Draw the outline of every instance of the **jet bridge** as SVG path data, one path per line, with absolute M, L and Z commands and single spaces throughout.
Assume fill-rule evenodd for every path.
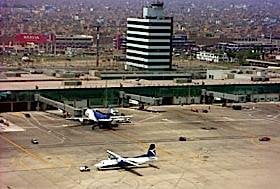
M 247 95 L 240 95 L 225 93 L 213 91 L 208 91 L 204 89 L 202 91 L 202 96 L 208 97 L 212 97 L 214 99 L 218 99 L 230 101 L 235 102 L 246 102 Z
M 125 100 L 137 102 L 140 104 L 144 104 L 155 105 L 157 106 L 162 104 L 162 99 L 163 99 L 162 97 L 158 98 L 154 97 L 145 96 L 134 94 L 125 93 L 124 91 L 120 91 L 120 99 Z
M 35 94 L 34 97 L 35 97 L 35 101 L 40 102 L 47 105 L 54 107 L 58 109 L 60 109 L 72 115 L 72 116 L 77 117 L 82 116 L 82 110 L 60 102 L 44 97 L 39 94 Z

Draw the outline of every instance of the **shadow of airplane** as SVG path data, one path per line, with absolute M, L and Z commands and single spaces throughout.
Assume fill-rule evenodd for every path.
M 116 170 L 124 170 L 129 172 L 138 176 L 145 176 L 135 170 L 136 169 L 142 168 L 140 169 L 152 167 L 152 168 L 161 169 L 157 166 L 152 164 L 149 164 L 145 166 L 133 167 L 135 166 L 127 167 L 116 167 L 104 169 L 101 169 L 101 171 L 105 171 Z

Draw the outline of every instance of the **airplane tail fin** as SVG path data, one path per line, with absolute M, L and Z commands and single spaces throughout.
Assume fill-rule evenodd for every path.
M 155 157 L 156 155 L 156 149 L 154 148 L 156 148 L 155 144 L 150 144 L 150 146 L 148 150 L 147 155 L 149 157 Z

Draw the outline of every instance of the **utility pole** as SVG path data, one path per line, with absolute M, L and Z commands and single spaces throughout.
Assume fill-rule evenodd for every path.
M 100 29 L 101 25 L 104 21 L 104 19 L 100 17 L 100 19 L 99 17 L 96 21 L 96 67 L 100 66 L 99 65 L 99 55 L 100 57 L 99 53 L 100 47 L 99 48 L 100 44 Z
M 99 31 L 100 29 L 100 23 L 101 22 L 97 21 L 96 32 L 97 32 L 96 35 L 96 67 L 99 67 L 99 43 L 100 35 Z

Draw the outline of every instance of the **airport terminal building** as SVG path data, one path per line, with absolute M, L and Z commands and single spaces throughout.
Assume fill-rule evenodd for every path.
M 143 8 L 143 18 L 127 18 L 127 40 L 126 63 L 126 68 L 131 67 L 147 70 L 166 70 L 171 69 L 172 61 L 172 45 L 173 21 L 172 17 L 165 17 L 163 9 L 163 3 L 154 3 L 149 6 Z

